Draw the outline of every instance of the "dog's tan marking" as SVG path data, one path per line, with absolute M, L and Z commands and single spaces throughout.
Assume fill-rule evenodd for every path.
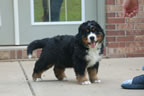
M 40 72 L 38 73 L 34 73 L 32 76 L 34 81 L 36 81 L 37 78 L 41 78 L 41 74 L 44 72 Z
M 84 45 L 88 46 L 88 38 L 86 37 L 82 37 L 82 41 L 84 44 Z
M 92 83 L 94 83 L 97 79 L 98 81 L 97 73 L 96 69 L 90 69 L 92 68 L 88 69 L 89 78 Z
M 96 32 L 96 29 L 94 28 L 92 28 L 92 32 Z
M 97 36 L 98 42 L 102 42 L 104 37 L 102 34 L 102 33 L 98 35 Z
M 65 80 L 63 79 L 67 77 L 66 76 L 64 72 L 65 70 L 65 68 L 59 68 L 55 67 L 54 70 L 55 76 L 56 76 L 58 80 Z
M 81 85 L 82 82 L 87 81 L 86 74 L 82 75 L 84 76 L 78 75 L 77 74 L 76 78 L 79 84 L 80 83 Z
M 91 31 L 88 29 L 85 30 L 87 33 Z
M 37 73 L 33 73 L 33 75 L 32 76 L 34 81 L 36 81 L 37 78 L 41 78 L 42 73 L 47 70 L 42 70 L 41 72 Z M 47 66 L 47 69 L 51 68 L 53 65 L 54 64 L 51 64 Z

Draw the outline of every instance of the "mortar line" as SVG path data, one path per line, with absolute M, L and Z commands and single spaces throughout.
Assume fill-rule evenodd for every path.
M 32 96 L 36 96 L 36 95 L 32 86 L 29 80 L 25 70 L 22 65 L 20 61 L 18 61 L 20 67 L 25 77 L 27 83 L 32 94 Z

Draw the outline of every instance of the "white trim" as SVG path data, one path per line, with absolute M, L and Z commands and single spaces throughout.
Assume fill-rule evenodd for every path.
M 36 22 L 31 25 L 66 25 L 77 24 L 81 24 L 83 22 L 81 21 L 73 21 L 69 22 Z
M 82 18 L 81 16 L 81 21 L 66 21 L 52 22 L 34 22 L 34 1 L 33 0 L 29 0 L 31 1 L 30 7 L 31 5 L 30 9 L 31 7 L 31 24 L 34 25 L 59 25 L 72 24 L 80 24 L 85 21 L 85 0 L 81 0 L 81 14 Z
M 82 22 L 85 22 L 85 0 L 83 0 L 81 1 L 82 7 L 81 5 L 82 12 L 81 10 L 82 14 L 81 12 L 82 16 Z
M 13 49 L 26 49 L 28 47 L 26 46 L 0 46 L 0 50 Z
M 18 5 L 18 0 L 13 0 L 14 14 L 14 25 L 15 39 L 15 45 L 19 45 L 20 43 L 19 30 L 19 18 Z
M 34 1 L 32 0 L 30 0 L 30 4 L 31 12 L 30 10 L 31 18 L 31 22 L 33 26 L 34 20 Z

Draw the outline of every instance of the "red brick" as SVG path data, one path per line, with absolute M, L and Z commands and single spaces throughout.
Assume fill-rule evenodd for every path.
M 142 5 L 144 5 L 144 0 L 139 0 L 139 4 Z
M 104 49 L 104 55 L 106 55 L 106 46 Z
M 113 36 L 113 35 L 117 36 L 121 35 L 125 35 L 125 31 L 107 31 L 106 34 L 109 35 Z
M 127 57 L 144 57 L 144 56 L 143 52 L 142 54 L 140 54 L 132 53 L 134 54 L 130 53 L 132 54 L 126 54 Z
M 136 41 L 138 42 L 135 41 L 133 42 L 126 42 L 126 47 L 135 47 L 133 48 L 138 47 L 144 47 L 144 42 Z
M 144 24 L 136 24 L 136 27 L 135 28 L 139 30 L 140 29 L 144 29 Z
M 107 56 L 116 58 L 117 57 L 125 57 L 125 48 L 108 48 L 107 51 L 108 51 L 107 54 L 108 52 Z
M 37 52 L 37 57 L 39 58 L 41 54 L 42 50 L 43 49 L 38 49 Z
M 115 6 L 113 5 L 107 5 L 106 8 L 106 12 L 115 12 L 119 11 L 117 12 L 122 11 L 122 6 L 120 5 Z
M 134 41 L 134 36 L 126 36 L 124 37 L 117 37 L 117 41 Z
M 106 0 L 106 4 L 111 5 L 115 4 L 115 0 Z
M 134 24 L 118 24 L 117 27 L 118 30 L 130 30 L 134 29 Z
M 0 60 L 3 60 L 10 59 L 10 54 L 9 50 L 0 50 Z
M 124 16 L 123 12 L 115 12 L 117 18 L 118 17 L 122 17 L 120 18 L 124 17 Z
M 115 17 L 115 13 L 106 13 L 106 17 Z
M 139 10 L 138 8 L 139 11 L 144 11 L 143 8 L 143 6 L 139 6 Z
M 134 48 L 130 47 L 128 48 L 126 48 L 125 51 L 127 54 L 132 54 L 130 53 L 135 54 L 142 54 L 140 53 L 144 54 L 144 48 L 142 47 L 132 47 Z
M 120 42 L 119 45 L 119 47 L 125 47 L 126 45 L 126 43 L 124 42 Z
M 144 35 L 144 30 L 136 30 L 135 33 L 135 35 Z
M 116 0 L 116 4 L 118 5 L 122 5 L 123 1 L 124 0 Z
M 106 28 L 109 29 L 115 29 L 115 25 L 106 25 Z
M 144 48 L 142 47 L 136 47 L 138 48 L 134 48 L 134 52 L 139 54 L 143 53 L 144 55 Z
M 121 57 L 128 56 L 129 54 L 137 54 L 138 57 L 139 54 L 139 56 L 144 54 L 144 48 L 126 48 L 120 47 L 122 48 L 111 48 L 107 49 L 108 51 L 108 55 L 112 56 L 110 57 L 116 57 L 114 56 Z M 136 56 L 136 55 L 135 55 L 135 56 Z
M 110 48 L 116 48 L 125 47 L 125 43 L 123 42 L 121 43 L 109 43 L 106 45 Z
M 106 37 L 106 40 L 109 42 L 113 42 L 117 39 L 114 37 Z
M 16 59 L 16 54 L 15 50 L 10 50 L 10 59 Z
M 136 36 L 135 39 L 137 41 L 144 41 L 144 36 Z
M 126 35 L 144 35 L 144 30 L 127 30 L 126 33 Z
M 112 48 L 117 48 L 118 46 L 118 44 L 116 43 L 109 43 L 108 42 L 107 47 Z
M 127 32 L 126 30 L 126 35 L 135 35 L 135 30 L 128 30 Z
M 22 51 L 23 56 L 21 57 L 24 59 L 28 59 L 27 52 L 26 48 L 25 50 Z
M 17 50 L 17 59 L 22 59 L 22 50 Z
M 137 17 L 144 17 L 144 14 L 142 10 L 140 13 L 140 10 L 137 14 Z
M 115 23 L 113 24 L 118 23 L 125 23 L 125 19 L 123 18 L 108 18 L 107 21 L 108 24 Z
M 144 23 L 144 18 L 128 18 L 127 21 L 127 23 Z

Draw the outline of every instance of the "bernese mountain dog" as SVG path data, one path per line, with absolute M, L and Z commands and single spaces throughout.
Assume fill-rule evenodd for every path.
M 104 38 L 105 35 L 103 30 L 99 24 L 97 22 L 93 21 L 89 21 L 85 22 L 80 25 L 78 33 L 75 36 L 67 35 L 56 36 L 52 38 L 45 38 L 40 40 L 36 40 L 32 42 L 28 45 L 27 51 L 28 57 L 32 57 L 32 51 L 39 48 L 42 48 L 42 52 L 39 59 L 36 61 L 32 76 L 34 81 L 36 81 L 41 80 L 41 76 L 43 72 L 54 66 L 54 71 L 55 75 L 58 80 L 65 80 L 66 78 L 66 76 L 64 72 L 66 68 L 72 67 L 74 69 L 78 83 L 83 84 L 89 84 L 97 82 L 101 82 L 100 81 L 97 76 L 99 64 L 100 59 L 101 60 L 104 50 L 104 46 L 103 42 Z M 86 77 L 86 72 L 88 72 L 89 77 L 89 81 Z

